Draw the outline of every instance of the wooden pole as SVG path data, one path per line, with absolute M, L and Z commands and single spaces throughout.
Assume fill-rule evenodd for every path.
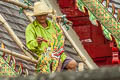
M 0 13 L 0 22 L 4 23 L 3 24 L 4 29 L 5 28 L 12 38 L 21 49 L 25 54 L 26 55 L 32 58 L 33 58 L 33 56 L 24 50 L 23 46 L 24 48 L 24 46 L 20 40 L 16 35 L 7 22 Z
M 18 2 L 14 0 L 1 0 L 1 1 L 10 3 L 16 5 L 25 9 L 29 9 L 33 10 L 33 7 L 32 6 L 28 6 L 21 2 Z
M 16 57 L 30 62 L 37 64 L 38 61 L 34 59 L 21 54 L 8 50 L 9 49 L 0 48 L 0 51 L 5 52 L 5 53 Z

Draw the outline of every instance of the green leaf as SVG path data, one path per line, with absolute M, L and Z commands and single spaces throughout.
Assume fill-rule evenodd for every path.
M 93 14 L 89 11 L 88 10 L 89 15 L 89 19 L 93 25 L 98 26 L 97 20 Z
M 11 66 L 14 70 L 16 67 L 16 62 L 15 57 L 12 57 L 12 62 Z
M 10 55 L 8 55 L 6 60 L 8 64 L 10 61 L 12 56 Z
M 78 0 L 77 3 L 78 8 L 80 11 L 85 13 L 85 11 L 84 4 L 80 1 L 82 0 Z
M 112 40 L 112 37 L 110 32 L 102 25 L 103 33 L 106 39 L 111 40 Z
M 21 8 L 20 7 L 19 14 L 23 13 L 23 10 L 25 9 Z
M 20 68 L 19 66 L 18 73 L 21 74 L 22 74 L 23 70 L 23 66 L 20 62 Z
M 117 39 L 115 39 L 116 43 L 118 48 L 120 49 L 120 41 Z
M 105 0 L 97 0 L 101 3 Z
M 32 1 L 30 0 L 24 0 L 24 3 L 29 6 L 33 5 L 32 4 Z

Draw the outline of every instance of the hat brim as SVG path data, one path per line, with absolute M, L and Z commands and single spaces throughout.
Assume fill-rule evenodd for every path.
M 52 12 L 52 10 L 48 10 L 50 11 L 44 12 L 36 13 L 36 14 L 33 12 L 27 12 L 26 15 L 29 16 L 38 16 L 46 14 L 51 14 Z

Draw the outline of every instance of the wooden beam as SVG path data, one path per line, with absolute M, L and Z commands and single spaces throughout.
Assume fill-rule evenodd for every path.
M 30 62 L 37 64 L 38 62 L 38 61 L 32 58 L 26 56 L 19 53 L 14 52 L 7 49 L 1 48 L 0 47 L 0 51 L 5 52 L 5 53 L 16 57 Z

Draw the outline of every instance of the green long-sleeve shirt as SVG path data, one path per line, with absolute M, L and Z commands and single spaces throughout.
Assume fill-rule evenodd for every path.
M 26 44 L 29 49 L 34 52 L 39 56 L 44 53 L 45 53 L 45 48 L 46 50 L 49 46 L 49 44 L 52 40 L 53 42 L 54 37 L 53 39 L 53 35 L 57 34 L 56 33 L 56 31 L 54 27 L 52 22 L 48 20 L 47 22 L 48 26 L 45 28 L 41 26 L 43 25 L 39 24 L 40 23 L 36 20 L 34 21 L 30 24 L 27 26 L 25 36 L 26 34 Z M 41 42 L 43 43 L 39 44 L 36 39 L 38 37 L 42 37 L 49 42 L 45 42 L 43 41 Z M 61 57 L 62 63 L 66 57 L 65 53 L 64 52 L 61 56 Z

